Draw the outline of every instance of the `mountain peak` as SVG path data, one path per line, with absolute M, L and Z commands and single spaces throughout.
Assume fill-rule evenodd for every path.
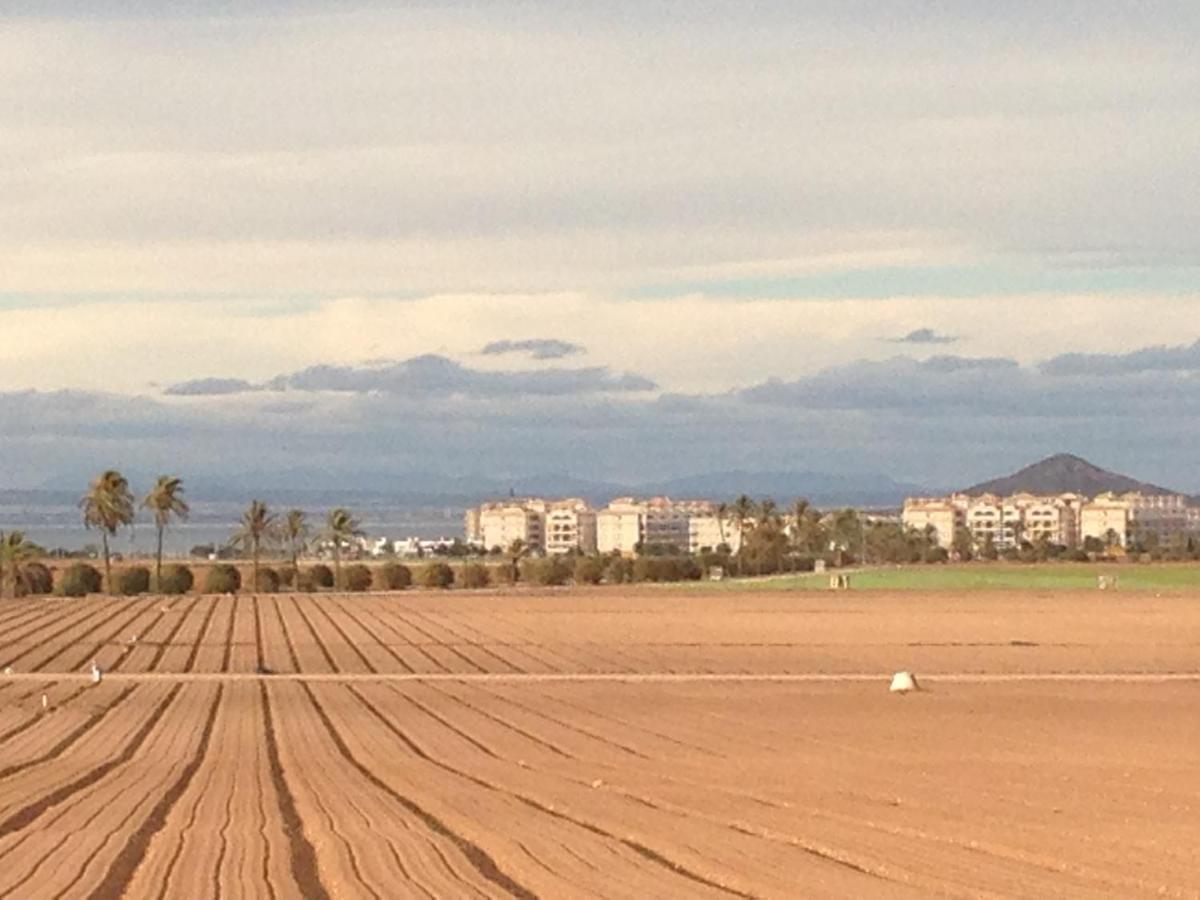
M 1136 492 L 1153 495 L 1172 494 L 1178 492 L 1103 469 L 1076 455 L 1068 453 L 1059 453 L 1023 468 L 1008 476 L 979 483 L 965 490 L 968 495 L 990 494 L 1007 495 L 1023 492 L 1039 494 L 1075 493 L 1088 496 L 1109 492 L 1119 493 Z

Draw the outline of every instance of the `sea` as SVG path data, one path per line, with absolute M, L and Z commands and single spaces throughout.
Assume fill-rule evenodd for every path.
M 385 496 L 359 494 L 336 499 L 331 496 L 300 493 L 264 498 L 272 511 L 280 514 L 294 507 L 308 512 L 311 534 L 319 531 L 329 508 L 343 505 L 355 515 L 367 536 L 398 540 L 413 537 L 428 539 L 463 537 L 466 501 L 414 501 Z M 78 494 L 56 491 L 0 490 L 0 531 L 22 530 L 28 539 L 48 550 L 81 551 L 100 542 L 99 532 L 83 527 Z M 230 540 L 249 501 L 242 498 L 188 498 L 190 513 L 186 521 L 173 521 L 165 533 L 164 548 L 166 555 L 185 557 L 194 546 L 205 545 L 223 546 Z M 156 532 L 152 518 L 146 510 L 140 510 L 132 527 L 122 529 L 109 541 L 112 551 L 131 556 L 151 555 L 155 550 Z

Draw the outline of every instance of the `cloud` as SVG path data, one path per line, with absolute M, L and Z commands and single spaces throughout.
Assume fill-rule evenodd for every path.
M 782 276 L 801 274 L 811 258 L 831 259 L 834 274 L 854 274 L 874 254 L 936 267 L 997 265 L 1010 275 L 1053 267 L 1179 269 L 1200 252 L 1194 160 L 1199 150 L 1195 4 L 1159 3 L 1157 16 L 1132 15 L 1128 4 L 957 4 L 807 3 L 802 17 L 778 0 L 735 9 L 730 4 L 661 2 L 546 6 L 524 2 L 424 4 L 344 3 L 186 3 L 192 15 L 148 13 L 154 4 L 60 2 L 5 19 L 0 34 L 0 196 L 0 265 L 8 289 L 33 292 L 116 290 L 380 293 L 400 283 L 420 293 L 474 290 L 623 290 L 670 283 L 699 267 Z M 886 292 L 890 273 L 880 270 L 872 287 Z M 974 270 L 964 280 L 986 282 L 991 271 Z
M 498 340 L 487 343 L 480 352 L 484 355 L 526 354 L 537 360 L 557 359 L 584 352 L 584 348 L 580 345 L 567 341 L 555 339 L 523 339 L 521 340 Z
M 216 396 L 242 393 L 261 389 L 245 380 L 237 378 L 213 378 L 193 379 L 168 386 L 164 391 L 165 395 L 176 396 Z
M 533 371 L 497 372 L 472 369 L 443 356 L 428 354 L 397 362 L 387 362 L 364 366 L 316 365 L 291 373 L 277 376 L 258 386 L 240 379 L 218 378 L 201 379 L 171 386 L 164 392 L 169 395 L 223 395 L 263 390 L 362 394 L 377 393 L 416 397 L 468 396 L 472 397 L 571 396 L 602 393 L 647 392 L 658 388 L 652 380 L 632 373 L 613 373 L 607 367 L 555 368 Z
M 954 343 L 958 340 L 957 336 L 941 334 L 928 327 L 916 329 L 901 337 L 888 339 L 893 343 L 925 345 L 944 344 Z
M 1056 356 L 1042 363 L 1040 367 L 1044 374 L 1058 376 L 1102 375 L 1117 375 L 1148 372 L 1176 372 L 1191 373 L 1200 372 L 1200 340 L 1190 345 L 1167 346 L 1163 345 L 1143 348 L 1128 353 L 1104 354 L 1069 353 Z

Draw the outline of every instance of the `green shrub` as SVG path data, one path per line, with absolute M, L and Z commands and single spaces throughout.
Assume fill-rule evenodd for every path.
M 682 556 L 664 556 L 660 557 L 641 557 L 633 562 L 631 573 L 634 582 L 672 582 L 690 580 L 699 580 L 703 574 L 703 570 L 699 562 L 692 557 Z
M 633 565 L 631 561 L 622 557 L 614 557 L 605 564 L 603 579 L 607 584 L 620 584 L 632 581 L 632 571 Z
M 474 589 L 489 587 L 491 581 L 491 575 L 488 567 L 479 563 L 467 563 L 457 571 L 458 582 L 463 588 Z
M 277 571 L 279 578 L 279 585 L 282 587 L 292 587 L 296 585 L 297 569 L 289 565 L 285 565 L 278 568 Z
M 504 585 L 511 585 L 517 582 L 512 567 L 509 561 L 504 561 L 502 564 L 494 568 L 492 572 L 492 579 L 495 584 Z
M 379 571 L 379 583 L 381 588 L 387 590 L 402 590 L 411 586 L 413 582 L 412 572 L 407 566 L 397 563 L 386 563 Z
M 194 584 L 194 576 L 191 570 L 186 566 L 178 564 L 163 565 L 160 581 L 157 588 L 159 593 L 170 595 L 182 595 L 191 590 Z
M 298 571 L 295 576 L 293 588 L 298 592 L 305 593 L 311 593 L 316 590 L 316 586 L 313 580 L 311 573 L 303 571 Z
M 241 588 L 241 576 L 239 571 L 235 566 L 228 564 L 214 564 L 207 571 L 204 587 L 205 593 L 218 594 L 230 594 L 235 593 Z
M 521 576 L 523 580 L 531 584 L 542 586 L 556 586 L 565 585 L 571 576 L 572 570 L 568 562 L 560 557 L 555 556 L 541 559 L 527 559 L 522 562 L 521 569 Z
M 342 567 L 342 589 L 351 592 L 363 592 L 369 590 L 373 581 L 372 572 L 365 564 L 357 563 Z
M 426 566 L 421 573 L 421 585 L 426 588 L 447 589 L 454 583 L 454 571 L 445 563 L 439 562 Z
M 49 568 L 40 562 L 33 561 L 25 563 L 20 568 L 16 586 L 16 596 L 42 595 L 51 593 L 53 589 L 53 574 Z
M 587 584 L 592 585 L 599 584 L 604 575 L 605 567 L 604 559 L 594 556 L 586 556 L 576 559 L 573 574 L 573 579 L 576 584 Z
M 150 572 L 146 567 L 136 566 L 119 570 L 116 574 L 116 593 L 127 596 L 134 596 L 142 594 L 148 591 L 150 586 Z
M 81 597 L 91 593 L 97 593 L 101 591 L 102 577 L 100 573 L 95 567 L 85 563 L 74 563 L 64 571 L 61 581 L 61 589 L 64 596 L 75 597 Z
M 332 588 L 334 585 L 334 574 L 332 569 L 327 565 L 318 563 L 314 565 L 309 569 L 309 573 L 312 583 L 315 588 Z
M 255 585 L 255 591 L 258 593 L 274 593 L 278 592 L 281 582 L 281 578 L 278 572 L 274 568 L 268 567 L 260 567 Z

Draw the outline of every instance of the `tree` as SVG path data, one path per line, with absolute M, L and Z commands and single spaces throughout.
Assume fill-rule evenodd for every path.
M 132 523 L 135 514 L 134 501 L 127 479 L 116 470 L 107 470 L 92 481 L 88 491 L 80 500 L 79 505 L 83 512 L 83 523 L 88 530 L 94 527 L 100 529 L 105 572 L 105 587 L 109 592 L 113 592 L 109 538 L 117 533 L 118 529 Z
M 520 562 L 530 552 L 529 548 L 523 540 L 519 539 L 515 539 L 509 546 L 506 551 L 506 555 L 510 567 L 511 583 L 517 583 L 520 579 Z
M 156 560 L 154 584 L 156 590 L 160 590 L 162 574 L 163 544 L 164 532 L 172 518 L 186 519 L 189 513 L 188 505 L 181 496 L 183 492 L 182 479 L 176 476 L 164 476 L 159 476 L 154 486 L 143 500 L 142 506 L 152 511 L 157 531 Z
M 233 536 L 231 543 L 240 548 L 244 552 L 249 551 L 252 559 L 252 573 L 251 584 L 256 591 L 259 583 L 259 571 L 262 546 L 274 537 L 276 532 L 276 518 L 263 501 L 254 500 L 243 514 L 239 528 Z
M 952 545 L 954 551 L 959 560 L 964 561 L 968 561 L 972 558 L 974 550 L 974 540 L 971 532 L 966 526 L 958 525 L 955 530 Z
M 862 546 L 864 535 L 861 516 L 855 509 L 845 508 L 835 513 L 830 529 L 830 538 L 840 556 L 853 548 Z
M 359 521 L 353 517 L 349 511 L 343 508 L 337 508 L 330 511 L 327 516 L 326 527 L 323 537 L 331 542 L 334 562 L 335 578 L 335 588 L 340 590 L 342 585 L 341 568 L 341 552 L 344 546 L 349 546 L 354 538 L 364 534 L 360 527 Z
M 730 509 L 727 503 L 721 502 L 716 506 L 715 513 L 717 521 L 720 544 L 727 544 L 725 532 L 725 523 L 730 514 Z
M 286 514 L 281 525 L 281 535 L 288 548 L 292 569 L 298 571 L 298 558 L 307 549 L 307 538 L 309 530 L 305 511 L 298 509 L 291 509 Z
M 742 493 L 732 504 L 732 511 L 734 519 L 738 523 L 739 541 L 739 548 L 735 558 L 737 562 L 737 575 L 742 575 L 742 562 L 743 554 L 746 544 L 746 525 L 752 518 L 755 506 L 751 498 Z
M 14 530 L 6 533 L 0 531 L 0 596 L 2 596 L 5 586 L 11 584 L 11 596 L 16 598 L 21 577 L 21 568 L 23 564 L 42 554 L 40 548 L 27 540 L 23 532 Z

